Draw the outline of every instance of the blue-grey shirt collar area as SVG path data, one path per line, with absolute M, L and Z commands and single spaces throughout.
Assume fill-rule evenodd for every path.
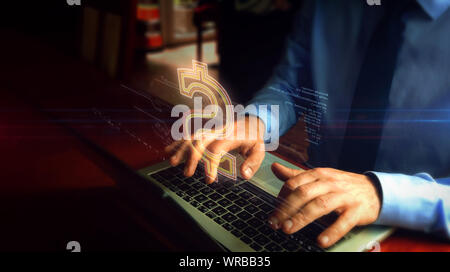
M 434 20 L 441 16 L 450 6 L 450 0 L 417 0 L 417 1 L 427 14 Z

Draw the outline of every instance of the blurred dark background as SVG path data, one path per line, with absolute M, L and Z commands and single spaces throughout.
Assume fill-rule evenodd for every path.
M 153 149 L 146 149 L 135 139 L 118 131 L 92 113 L 93 108 L 101 110 L 115 120 L 132 119 L 148 120 L 148 116 L 127 115 L 135 104 L 148 109 L 155 117 L 164 120 L 170 112 L 170 104 L 181 103 L 177 83 L 176 67 L 191 67 L 193 58 L 209 64 L 209 73 L 224 85 L 235 102 L 245 103 L 267 80 L 280 57 L 286 35 L 290 30 L 292 18 L 299 6 L 300 1 L 260 0 L 255 1 L 117 0 L 47 0 L 43 1 L 9 1 L 3 4 L 0 25 L 0 170 L 0 251 L 65 251 L 68 241 L 79 241 L 83 251 L 116 250 L 176 250 L 155 225 L 156 220 L 142 215 L 117 186 L 115 180 L 94 161 L 70 129 L 78 131 L 110 152 L 133 169 L 139 169 L 163 160 L 163 144 L 154 124 L 134 122 L 126 128 L 152 145 Z M 149 105 L 143 96 L 133 96 L 123 85 L 157 97 Z
M 31 37 L 43 40 L 62 52 L 90 63 L 110 76 L 128 82 L 133 82 L 147 91 L 156 92 L 148 87 L 153 78 L 163 76 L 174 81 L 174 68 L 189 65 L 192 58 L 209 63 L 211 72 L 226 88 L 235 102 L 245 103 L 259 89 L 264 85 L 281 56 L 286 36 L 290 31 L 292 18 L 301 5 L 301 1 L 277 0 L 115 0 L 49 0 L 47 1 L 10 1 L 4 11 L 2 27 L 12 28 Z

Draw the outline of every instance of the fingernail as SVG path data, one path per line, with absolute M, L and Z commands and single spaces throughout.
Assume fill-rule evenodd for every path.
M 328 244 L 329 239 L 328 236 L 324 236 L 320 238 L 322 244 L 324 245 Z
M 269 226 L 270 224 L 273 228 L 277 229 L 280 227 L 278 226 L 279 222 L 278 219 L 276 217 L 272 217 L 268 219 Z
M 247 167 L 244 171 L 244 172 L 246 176 L 246 177 L 250 178 L 251 177 L 253 172 L 251 168 L 249 167 Z
M 207 180 L 207 184 L 211 184 L 217 181 L 217 179 L 213 179 L 212 177 L 208 176 Z
M 293 225 L 293 222 L 290 220 L 288 220 L 284 222 L 284 228 L 288 230 L 290 230 Z

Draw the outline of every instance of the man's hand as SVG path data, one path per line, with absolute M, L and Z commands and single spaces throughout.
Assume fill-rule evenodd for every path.
M 338 219 L 318 236 L 318 243 L 323 247 L 329 247 L 335 243 L 354 227 L 358 225 L 366 225 L 374 222 L 378 217 L 380 209 L 380 198 L 376 188 L 372 182 L 367 176 L 328 168 L 318 168 L 306 171 L 301 171 L 285 167 L 275 162 L 271 167 L 275 175 L 285 183 L 279 194 L 279 198 L 283 204 L 269 217 L 269 223 L 275 230 L 280 228 L 289 235 L 296 232 L 315 220 L 334 211 L 339 214 Z
M 214 138 L 204 138 L 200 140 L 183 140 L 177 141 L 166 147 L 165 150 L 170 156 L 170 162 L 172 166 L 176 166 L 185 159 L 186 161 L 184 175 L 189 177 L 193 175 L 200 160 L 206 148 L 211 152 L 216 155 L 235 149 L 240 148 L 240 153 L 247 158 L 242 164 L 240 170 L 243 177 L 250 180 L 259 168 L 264 158 L 264 144 L 263 137 L 265 129 L 264 123 L 258 118 L 254 116 L 246 116 L 245 118 L 235 121 L 233 134 L 228 138 L 219 140 Z M 217 176 L 218 162 L 211 162 L 212 170 L 211 176 L 205 177 L 208 184 L 214 182 Z M 255 139 L 249 139 L 249 129 L 252 122 L 257 125 L 257 131 Z M 241 140 L 236 136 L 240 134 L 244 136 Z M 239 130 L 245 129 L 244 132 Z

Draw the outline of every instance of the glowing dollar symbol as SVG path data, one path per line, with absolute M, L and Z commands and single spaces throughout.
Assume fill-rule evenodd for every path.
M 196 118 L 216 118 L 218 115 L 218 107 L 222 104 L 225 109 L 225 125 L 218 129 L 213 129 L 202 128 L 194 132 L 194 140 L 203 136 L 216 137 L 224 137 L 228 136 L 233 132 L 234 126 L 234 114 L 231 100 L 223 87 L 213 78 L 209 76 L 207 64 L 193 60 L 193 69 L 181 68 L 177 69 L 180 93 L 184 96 L 188 97 L 192 99 L 196 93 L 205 95 L 209 100 L 212 105 L 217 107 L 209 113 L 191 111 L 186 117 L 183 124 L 187 127 L 191 119 Z M 235 156 L 225 152 L 219 154 L 215 154 L 205 149 L 201 159 L 205 165 L 205 174 L 213 179 L 212 168 L 213 164 L 218 166 L 218 173 L 225 176 L 236 180 L 237 176 L 236 167 L 236 160 Z M 225 163 L 229 166 L 225 169 L 219 165 Z

